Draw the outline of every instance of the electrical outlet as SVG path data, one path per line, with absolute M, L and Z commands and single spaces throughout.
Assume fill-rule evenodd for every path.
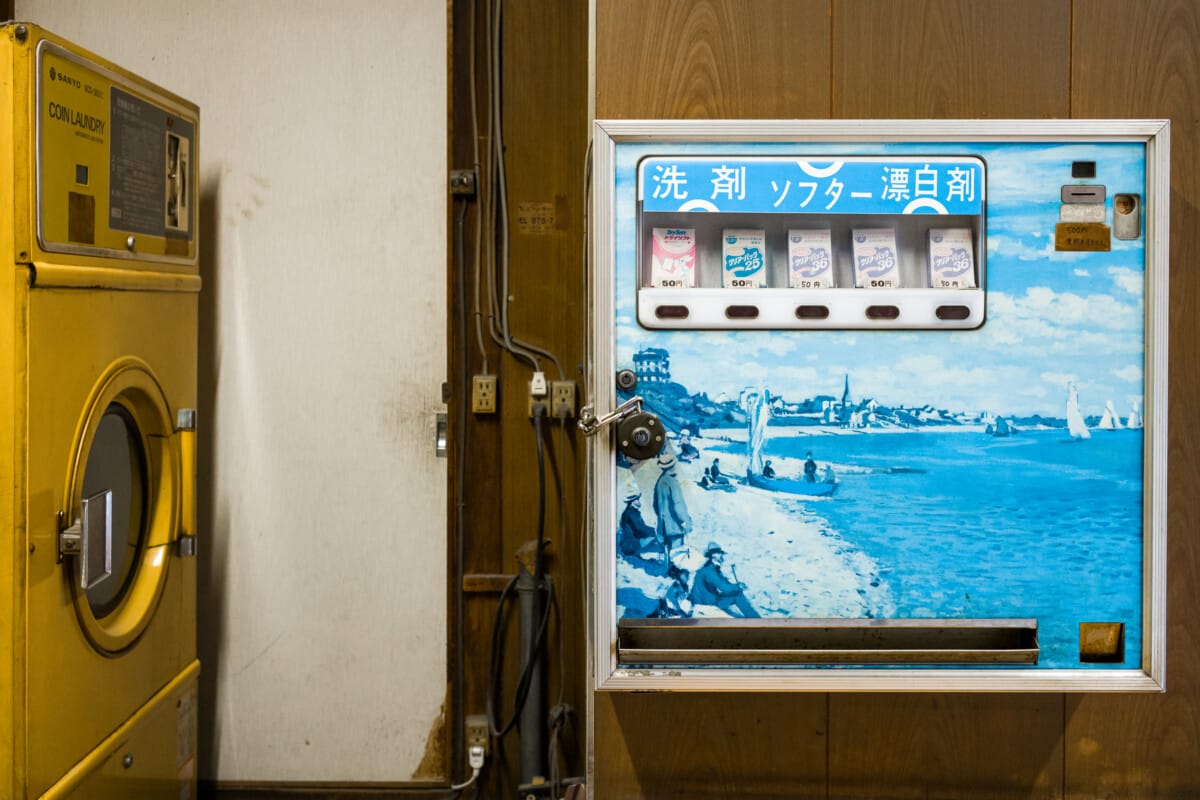
M 466 717 L 465 724 L 465 744 L 468 751 L 473 747 L 482 747 L 485 755 L 488 753 L 490 740 L 490 731 L 487 716 L 480 715 L 471 715 Z
M 497 410 L 497 379 L 495 375 L 474 375 L 472 381 L 472 411 L 477 414 L 495 414 Z
M 574 381 L 566 380 L 557 380 L 550 383 L 551 416 L 555 418 L 566 419 L 574 417 L 576 408 L 576 385 Z

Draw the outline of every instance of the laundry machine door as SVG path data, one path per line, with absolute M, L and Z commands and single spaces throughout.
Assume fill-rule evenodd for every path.
M 79 536 L 78 552 L 70 561 L 72 598 L 85 636 L 98 651 L 111 655 L 122 652 L 134 643 L 149 624 L 161 595 L 170 561 L 167 545 L 176 537 L 181 489 L 179 454 L 168 402 L 148 366 L 134 358 L 125 358 L 112 365 L 95 390 L 80 423 L 76 452 L 69 470 L 66 488 L 67 507 L 75 511 Z

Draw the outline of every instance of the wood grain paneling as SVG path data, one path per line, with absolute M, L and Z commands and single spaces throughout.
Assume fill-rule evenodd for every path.
M 833 0 L 832 111 L 833 118 L 1035 118 L 1068 116 L 1070 0 Z
M 829 94 L 832 116 L 854 118 L 964 118 L 1169 117 L 1173 119 L 1169 532 L 1168 693 L 1158 696 L 833 695 L 772 697 L 597 694 L 595 713 L 595 796 L 606 798 L 824 796 L 862 798 L 1187 798 L 1200 797 L 1200 640 L 1200 544 L 1195 533 L 1200 513 L 1194 487 L 1200 484 L 1200 431 L 1189 421 L 1200 378 L 1194 264 L 1200 257 L 1200 9 L 1195 0 L 1005 0 L 831 0 Z M 770 5 L 733 0 L 686 3 L 597 0 L 596 86 L 597 117 L 821 117 L 816 69 L 791 71 L 808 79 L 800 112 L 778 110 L 780 70 L 755 63 L 727 20 Z M 761 752 L 775 746 L 777 723 L 786 731 L 827 730 L 826 791 L 812 763 L 786 776 L 771 771 L 773 760 Z M 807 3 L 779 7 L 781 30 L 813 11 Z M 787 721 L 777 710 L 793 703 L 803 710 Z M 779 789 L 774 780 L 796 781 Z
M 792 798 L 826 796 L 826 701 L 824 695 L 792 695 L 626 694 L 599 692 L 595 700 L 596 726 L 609 734 L 595 756 L 596 779 L 589 796 L 601 800 L 623 800 L 627 798 L 653 798 L 657 800 L 728 800 L 736 797 L 759 798 Z
M 1172 119 L 1171 188 L 1170 361 L 1168 503 L 1168 622 L 1166 672 L 1167 693 L 1157 696 L 1083 696 L 1069 698 L 1067 731 L 1067 798 L 1200 797 L 1200 584 L 1195 577 L 1200 571 L 1200 511 L 1195 490 L 1200 483 L 1200 431 L 1193 418 L 1200 385 L 1200 322 L 1196 317 L 1199 287 L 1195 267 L 1200 255 L 1200 5 L 1192 0 L 1162 0 L 1133 4 L 1112 0 L 1075 0 L 1072 114 L 1078 117 L 1143 117 Z
M 953 800 L 967 797 L 1006 798 L 1057 798 L 1061 796 L 1063 760 L 1061 735 L 1063 711 L 1062 695 L 1011 696 L 981 695 L 834 695 L 830 698 L 830 798 L 912 798 Z
M 513 336 L 556 352 L 568 379 L 579 380 L 583 343 L 582 193 L 587 131 L 587 3 L 504 3 L 502 24 L 504 135 L 510 232 L 508 297 Z M 466 415 L 460 503 L 465 520 L 464 573 L 484 577 L 470 581 L 468 589 L 496 588 L 498 582 L 485 576 L 515 574 L 517 547 L 536 539 L 538 492 L 537 443 L 527 411 L 529 365 L 499 351 L 488 334 L 487 300 L 482 311 L 488 371 L 499 376 L 499 415 Z M 582 455 L 572 427 L 547 423 L 544 440 L 546 476 L 545 537 L 551 540 L 549 570 L 557 591 L 559 617 L 553 617 L 547 652 L 548 705 L 565 702 L 575 709 L 575 727 L 584 725 L 582 570 L 578 530 L 582 512 Z M 456 275 L 451 301 L 454 312 L 456 421 L 460 403 L 469 403 L 470 375 L 484 371 L 475 333 L 473 259 L 475 206 L 489 190 L 488 87 L 486 17 L 491 0 L 454 0 L 454 168 L 469 168 L 473 161 L 469 92 L 471 11 L 474 6 L 477 103 L 483 164 L 479 193 L 471 199 L 463 244 L 467 267 Z M 465 599 L 461 716 L 484 714 L 489 652 L 498 594 L 472 591 Z M 519 731 L 495 745 L 482 779 L 482 797 L 514 797 L 519 775 Z M 510 717 L 519 669 L 518 626 L 515 601 L 508 609 L 504 690 L 497 713 Z M 566 737 L 570 752 L 562 768 L 568 775 L 583 771 L 582 746 L 574 735 Z M 521 224 L 531 207 L 550 223 Z M 552 364 L 542 361 L 549 380 L 560 376 Z
M 596 118 L 826 118 L 829 113 L 829 0 L 606 0 L 597 3 L 596 36 Z
M 585 3 L 507 3 L 503 4 L 504 112 L 510 252 L 509 310 L 513 335 L 555 353 L 567 380 L 581 381 L 584 343 L 583 180 L 587 147 L 587 8 Z M 546 650 L 547 710 L 563 699 L 582 721 L 585 707 L 584 658 L 583 566 L 579 558 L 583 492 L 582 449 L 573 424 L 547 420 L 542 428 L 545 473 L 544 536 L 550 541 L 548 570 L 554 582 L 559 616 L 549 630 Z M 502 474 L 502 572 L 516 569 L 512 554 L 523 544 L 536 541 L 539 495 L 537 439 L 527 410 L 531 369 L 522 362 L 506 356 L 501 369 L 501 462 L 490 466 Z M 513 624 L 510 648 L 510 686 L 516 682 L 518 652 Z M 544 358 L 541 365 L 549 381 L 561 378 L 555 366 Z M 583 772 L 582 757 L 568 760 L 567 775 Z

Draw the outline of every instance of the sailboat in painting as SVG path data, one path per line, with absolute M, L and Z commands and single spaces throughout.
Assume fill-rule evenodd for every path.
M 1142 422 L 1139 402 L 1135 400 L 1133 402 L 1131 411 L 1127 419 L 1126 427 L 1130 429 L 1138 429 L 1142 428 Z
M 1066 413 L 1068 431 L 1073 439 L 1089 439 L 1091 435 L 1080 411 L 1079 404 L 1078 391 L 1074 383 L 1069 383 L 1068 388 L 1068 395 Z
M 1111 400 L 1106 403 L 1103 414 L 1098 426 L 1102 430 L 1113 430 L 1122 428 L 1123 425 L 1119 415 L 1116 411 Z

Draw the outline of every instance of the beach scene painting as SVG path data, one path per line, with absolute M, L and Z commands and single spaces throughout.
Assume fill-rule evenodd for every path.
M 1039 669 L 1141 668 L 1143 622 L 1145 338 L 1145 240 L 1112 240 L 1109 252 L 1061 251 L 1054 246 L 1062 184 L 1071 183 L 1072 162 L 1095 161 L 1097 180 L 1113 191 L 1145 194 L 1145 150 L 1138 143 L 918 143 L 827 145 L 829 154 L 972 156 L 986 161 L 986 322 L 975 330 L 648 330 L 637 323 L 637 163 L 650 155 L 711 154 L 714 144 L 633 144 L 617 147 L 614 362 L 638 375 L 637 393 L 669 433 L 658 457 L 637 462 L 616 454 L 615 615 L 625 618 L 1034 618 L 1038 622 Z M 1115 621 L 1124 625 L 1123 663 L 1094 665 L 1080 661 L 1080 624 Z M 785 144 L 739 145 L 739 152 L 775 156 L 788 150 Z M 806 146 L 806 157 L 817 158 L 824 146 Z

